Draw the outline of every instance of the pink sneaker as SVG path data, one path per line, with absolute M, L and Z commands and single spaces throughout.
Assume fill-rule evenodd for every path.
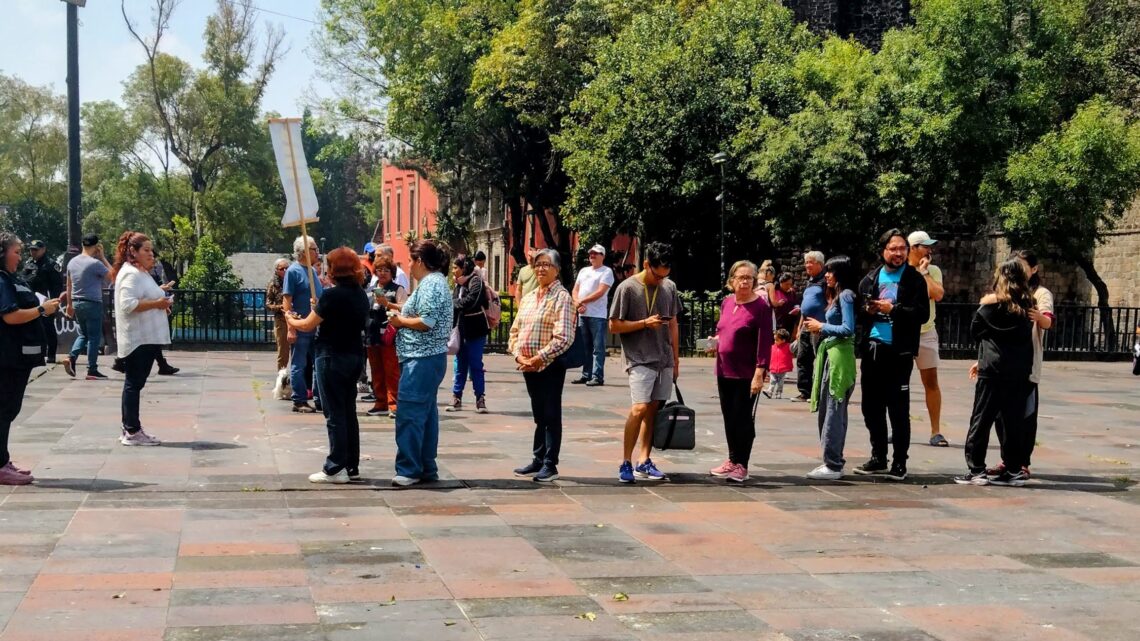
M 736 465 L 729 460 L 725 460 L 720 466 L 710 469 L 709 473 L 714 477 L 721 478 L 727 477 Z
M 0 467 L 0 485 L 8 485 L 15 486 L 32 484 L 34 478 L 30 475 L 26 474 L 22 474 L 6 464 L 4 467 Z
M 742 465 L 736 464 L 730 472 L 725 476 L 726 480 L 734 482 L 742 483 L 750 478 L 747 469 Z
M 10 461 L 2 467 L 11 470 L 24 475 L 30 475 L 32 471 L 22 469 L 17 467 L 12 461 Z

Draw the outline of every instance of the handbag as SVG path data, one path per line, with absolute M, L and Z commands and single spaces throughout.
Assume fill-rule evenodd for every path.
M 576 328 L 573 341 L 567 351 L 558 356 L 554 361 L 560 366 L 568 370 L 584 367 L 588 361 L 589 356 L 584 337 L 585 328 L 578 322 L 577 315 L 575 320 Z
M 461 340 L 458 324 L 456 325 L 450 333 L 447 345 L 447 354 L 452 356 L 457 355 L 460 350 Z
M 678 449 L 691 450 L 695 449 L 695 411 L 685 405 L 678 385 L 674 381 L 674 388 L 677 400 L 667 402 L 658 412 L 656 417 L 653 435 L 653 446 L 659 450 Z
M 380 337 L 380 345 L 387 347 L 394 346 L 397 330 L 394 325 L 389 322 Z

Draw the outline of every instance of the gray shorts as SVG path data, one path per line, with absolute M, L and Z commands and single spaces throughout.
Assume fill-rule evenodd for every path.
M 635 366 L 628 370 L 629 384 L 632 404 L 644 404 L 653 401 L 668 401 L 672 394 L 673 376 L 673 368 L 670 367 L 660 370 L 647 366 Z

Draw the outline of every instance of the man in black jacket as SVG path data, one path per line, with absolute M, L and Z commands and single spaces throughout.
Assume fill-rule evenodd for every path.
M 55 264 L 48 256 L 46 250 L 46 244 L 41 240 L 33 240 L 29 245 L 30 258 L 27 262 L 24 271 L 24 277 L 34 292 L 41 294 L 50 300 L 59 298 L 62 292 L 64 283 L 63 278 Z M 47 315 L 39 319 L 43 327 L 46 340 L 47 354 L 47 363 L 55 363 L 58 344 L 58 337 L 55 325 L 54 315 Z
M 925 278 L 907 264 L 909 248 L 906 236 L 898 228 L 889 230 L 880 237 L 879 244 L 883 264 L 866 275 L 859 286 L 861 308 L 866 324 L 866 331 L 861 369 L 862 413 L 870 436 L 872 455 L 868 461 L 854 470 L 855 474 L 870 475 L 885 474 L 888 478 L 901 481 L 907 476 L 906 464 L 910 438 L 910 397 L 909 383 L 918 346 L 921 325 L 929 318 L 929 302 Z M 888 415 L 893 433 L 894 459 L 888 470 Z

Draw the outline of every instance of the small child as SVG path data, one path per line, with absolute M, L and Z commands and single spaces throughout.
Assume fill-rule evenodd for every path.
M 790 346 L 790 333 L 785 329 L 780 329 L 775 332 L 770 358 L 770 367 L 771 381 L 768 389 L 761 392 L 768 398 L 782 398 L 784 382 L 786 375 L 793 370 L 793 357 Z

